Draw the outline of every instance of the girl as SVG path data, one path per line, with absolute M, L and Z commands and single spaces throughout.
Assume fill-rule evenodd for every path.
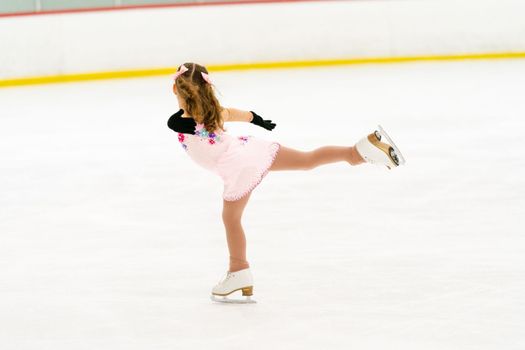
M 212 300 L 235 302 L 251 302 L 250 297 L 253 293 L 253 280 L 246 256 L 246 238 L 241 222 L 243 211 L 253 190 L 262 180 L 269 171 L 288 170 L 309 170 L 324 164 L 345 161 L 352 165 L 356 165 L 367 162 L 386 166 L 390 169 L 405 162 L 399 150 L 382 128 L 361 139 L 356 145 L 350 147 L 338 146 L 324 146 L 308 152 L 299 151 L 280 144 L 251 136 L 234 136 L 227 133 L 223 122 L 241 121 L 249 122 L 269 130 L 277 125 L 270 120 L 264 120 L 254 112 L 222 107 L 216 97 L 206 67 L 193 63 L 183 63 L 173 77 L 173 90 L 181 109 L 168 119 L 168 127 L 178 133 L 178 139 L 183 148 L 196 163 L 220 176 L 224 183 L 222 219 L 225 227 L 229 254 L 229 269 L 224 277 L 212 290 Z M 243 300 L 227 299 L 225 296 L 242 289 L 242 295 L 248 297 Z M 388 143 L 380 142 L 383 135 Z M 224 297 L 219 300 L 215 296 Z

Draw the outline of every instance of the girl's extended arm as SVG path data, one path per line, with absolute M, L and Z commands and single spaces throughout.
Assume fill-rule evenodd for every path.
M 235 121 L 251 122 L 252 121 L 254 116 L 253 115 L 250 111 L 246 111 L 233 108 L 224 108 L 224 121 L 230 122 Z
M 268 130 L 272 130 L 277 125 L 270 120 L 265 120 L 259 115 L 252 111 L 246 111 L 240 110 L 233 108 L 223 108 L 223 117 L 225 122 L 240 121 L 249 122 L 264 128 Z

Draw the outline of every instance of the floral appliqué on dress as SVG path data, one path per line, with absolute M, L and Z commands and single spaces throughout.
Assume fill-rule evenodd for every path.
M 242 141 L 242 145 L 245 145 L 248 141 L 250 136 L 239 136 L 238 139 Z
M 213 132 L 209 133 L 205 128 L 203 123 L 197 123 L 195 129 L 195 135 L 199 136 L 203 140 L 207 140 L 209 144 L 215 144 L 216 142 L 220 142 L 221 140 L 220 136 Z
M 187 146 L 184 142 L 185 138 L 185 135 L 182 133 L 178 133 L 178 139 L 181 144 L 183 148 L 183 149 L 187 151 Z
M 203 140 L 207 140 L 208 143 L 212 145 L 216 143 L 221 141 L 221 137 L 215 133 L 213 132 L 209 133 L 205 128 L 203 123 L 197 123 L 196 125 L 194 134 L 200 137 L 202 141 Z M 186 150 L 187 152 L 187 146 L 184 142 L 186 136 L 182 133 L 178 133 L 178 139 L 185 151 Z

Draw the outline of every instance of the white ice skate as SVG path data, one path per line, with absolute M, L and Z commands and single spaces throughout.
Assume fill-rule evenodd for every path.
M 369 163 L 384 165 L 389 169 L 405 164 L 405 160 L 398 148 L 390 137 L 380 125 L 378 125 L 378 130 L 357 142 L 355 146 L 360 155 Z M 381 142 L 382 137 L 386 138 L 385 142 Z
M 218 302 L 231 303 L 255 303 L 256 301 L 251 299 L 253 292 L 253 278 L 250 269 L 248 268 L 234 272 L 227 272 L 226 276 L 212 289 L 211 300 Z M 242 295 L 246 299 L 233 299 L 227 298 L 227 296 L 239 290 L 242 290 Z

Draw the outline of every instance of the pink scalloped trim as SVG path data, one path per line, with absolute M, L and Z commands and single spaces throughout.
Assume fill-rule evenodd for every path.
M 265 168 L 259 175 L 258 179 L 250 186 L 248 190 L 239 195 L 233 196 L 227 196 L 223 197 L 224 200 L 229 201 L 234 201 L 238 200 L 242 198 L 253 190 L 256 186 L 260 184 L 264 177 L 266 176 L 274 162 L 277 155 L 281 147 L 281 145 L 277 142 L 275 142 L 270 145 L 274 150 L 272 157 L 269 162 Z M 277 145 L 277 147 L 276 148 L 273 146 Z

